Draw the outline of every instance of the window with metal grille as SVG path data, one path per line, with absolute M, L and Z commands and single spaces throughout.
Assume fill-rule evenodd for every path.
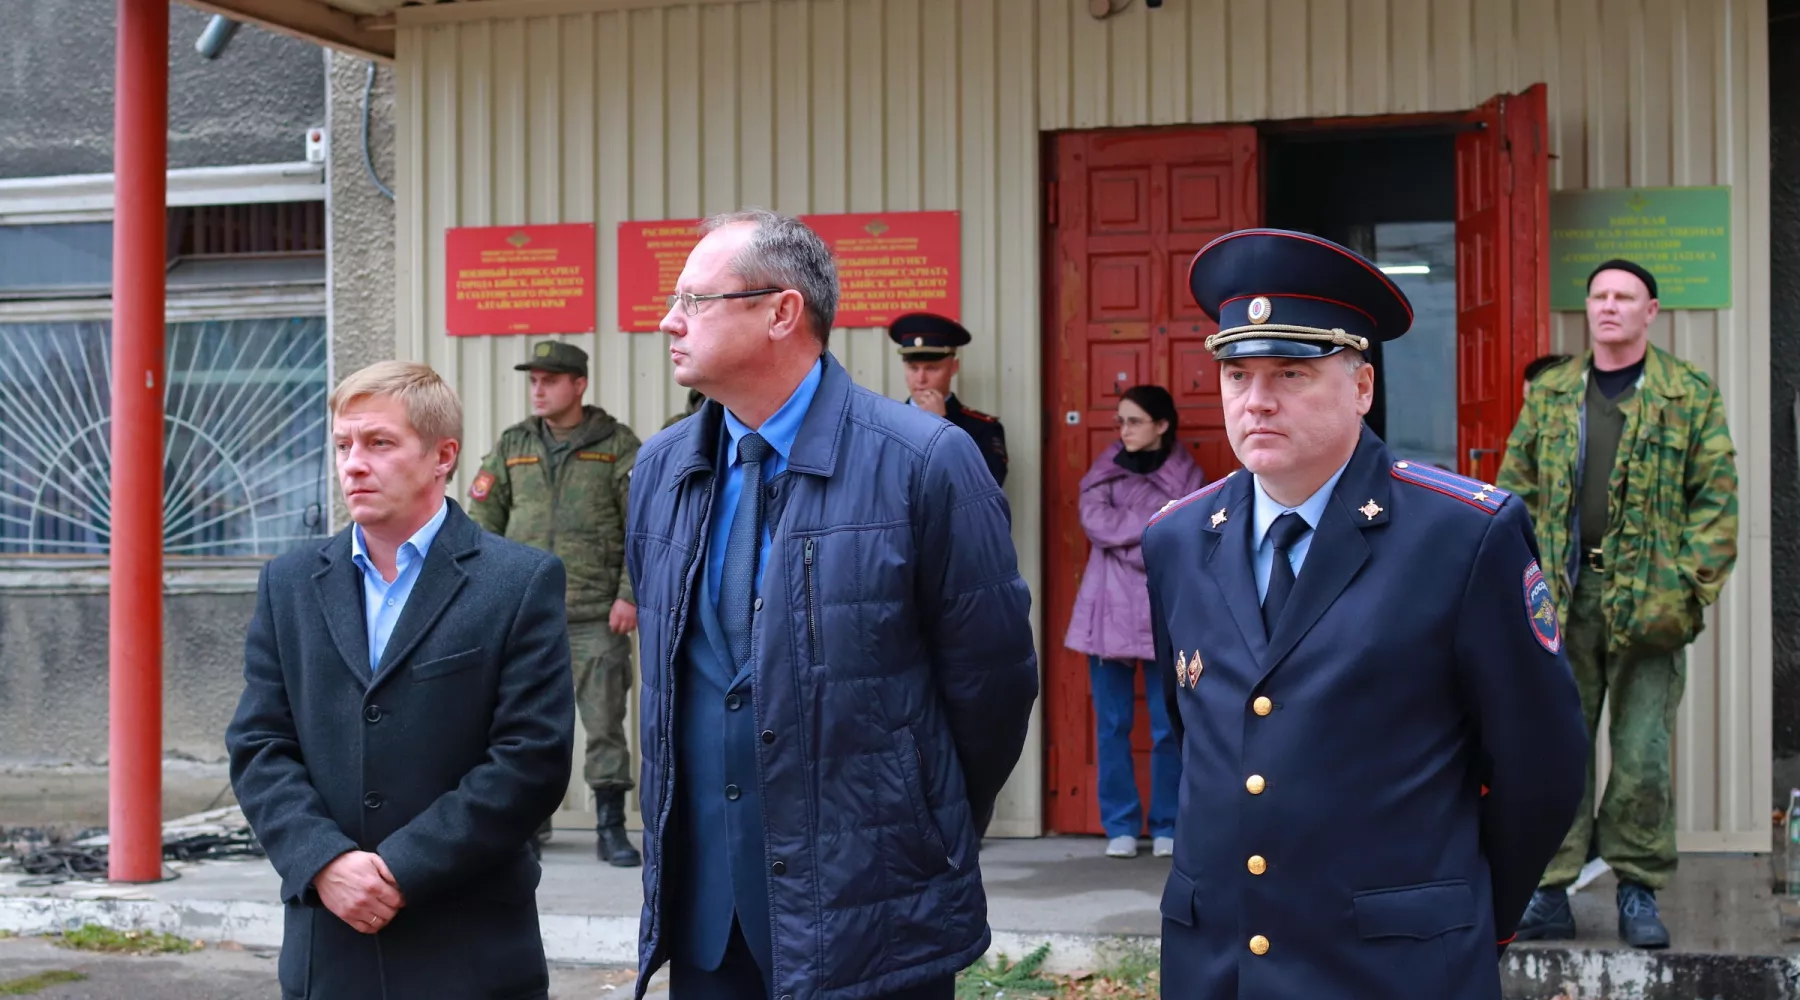
M 328 342 L 323 310 L 323 215 L 319 202 L 183 207 L 171 211 L 164 457 L 164 544 L 169 556 L 267 556 L 327 533 L 330 480 L 327 440 Z M 0 226 L 0 555 L 103 556 L 110 543 L 111 416 L 110 321 L 111 222 Z

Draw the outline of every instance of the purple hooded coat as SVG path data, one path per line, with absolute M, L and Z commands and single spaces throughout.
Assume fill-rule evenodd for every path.
M 1148 476 L 1126 470 L 1113 461 L 1123 444 L 1115 441 L 1101 454 L 1080 482 L 1079 519 L 1092 547 L 1081 581 L 1064 645 L 1069 649 L 1109 659 L 1150 659 L 1154 657 L 1149 602 L 1141 539 L 1147 521 L 1169 501 L 1188 495 L 1205 485 L 1204 475 L 1185 447 L 1175 446 L 1162 466 Z

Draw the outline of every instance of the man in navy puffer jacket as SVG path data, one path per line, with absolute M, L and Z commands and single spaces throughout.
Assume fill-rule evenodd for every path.
M 672 997 L 786 1000 L 952 997 L 954 975 L 981 955 L 991 941 L 978 857 L 980 830 L 1021 752 L 1039 683 L 1026 587 L 1017 571 L 1007 503 L 969 437 L 941 418 L 862 389 L 826 350 L 837 297 L 836 272 L 826 245 L 799 221 L 751 211 L 708 221 L 663 319 L 678 382 L 709 397 L 701 411 L 643 445 L 633 472 L 625 557 L 639 600 L 645 904 L 641 924 L 639 990 L 666 960 Z

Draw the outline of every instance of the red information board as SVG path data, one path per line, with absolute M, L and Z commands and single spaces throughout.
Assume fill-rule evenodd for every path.
M 803 221 L 823 238 L 836 256 L 840 291 L 835 327 L 883 327 L 905 312 L 925 311 L 960 320 L 960 216 L 955 210 L 806 216 Z
M 836 256 L 841 293 L 834 327 L 882 327 L 905 312 L 928 311 L 960 320 L 960 214 L 953 211 L 804 215 L 801 220 L 818 233 Z M 699 239 L 695 231 L 700 220 L 627 221 L 619 226 L 619 330 L 626 332 L 655 332 L 665 312 L 667 296 L 672 293 L 690 251 Z
M 446 231 L 446 326 L 449 336 L 513 334 L 550 335 L 595 332 L 597 317 L 595 286 L 597 232 L 594 223 L 452 228 Z
M 673 291 L 689 254 L 700 238 L 696 231 L 702 220 L 627 221 L 620 224 L 618 238 L 618 329 L 623 332 L 655 332 L 667 310 L 667 298 Z

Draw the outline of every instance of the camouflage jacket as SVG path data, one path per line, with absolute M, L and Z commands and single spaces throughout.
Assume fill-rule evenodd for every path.
M 469 491 L 468 514 L 490 532 L 557 554 L 567 572 L 567 615 L 570 622 L 605 620 L 615 599 L 636 603 L 631 583 L 624 570 L 624 526 L 628 503 L 629 475 L 641 443 L 632 430 L 599 408 L 588 406 L 585 421 L 574 430 L 561 464 L 553 470 L 542 432 L 543 418 L 532 417 L 507 429 L 484 461 Z
M 1717 599 L 1736 558 L 1738 524 L 1736 454 L 1726 423 L 1724 405 L 1715 383 L 1701 370 L 1651 345 L 1637 391 L 1623 404 L 1625 423 L 1609 484 L 1608 522 L 1602 547 L 1607 578 L 1602 601 L 1611 649 L 1676 650 L 1691 642 L 1703 628 L 1703 610 Z M 1575 523 L 1585 431 L 1584 401 L 1591 356 L 1547 369 L 1531 384 L 1518 421 L 1511 435 L 1497 483 L 1523 500 L 1532 516 L 1547 579 L 1559 614 L 1567 618 L 1573 582 L 1580 565 Z

